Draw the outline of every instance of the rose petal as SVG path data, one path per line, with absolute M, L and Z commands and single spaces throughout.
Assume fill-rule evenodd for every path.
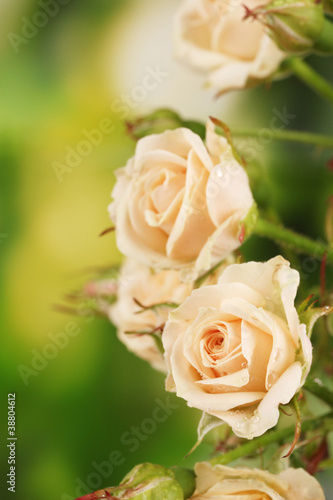
M 199 274 L 210 269 L 224 259 L 233 251 L 240 246 L 238 235 L 240 221 L 246 216 L 248 211 L 238 211 L 220 225 L 210 237 L 202 248 L 195 263 L 195 267 Z
M 223 392 L 226 390 L 243 387 L 249 383 L 250 377 L 248 369 L 243 369 L 233 373 L 225 376 L 219 377 L 212 379 L 198 380 L 196 383 L 203 388 L 208 388 L 218 389 L 213 392 Z
M 231 418 L 225 414 L 223 419 L 231 425 L 236 435 L 248 438 L 256 437 L 261 435 L 269 429 L 275 426 L 279 418 L 279 405 L 288 403 L 297 391 L 300 385 L 302 373 L 302 369 L 300 363 L 296 362 L 289 367 L 267 393 L 253 413 L 252 418 L 248 418 L 248 415 L 244 414 L 248 419 L 242 418 L 242 413 Z
M 196 463 L 194 469 L 197 477 L 196 482 L 196 489 L 193 498 L 198 500 L 212 498 L 223 498 L 223 495 L 232 495 L 232 499 L 249 500 L 249 496 L 235 496 L 235 492 L 241 494 L 243 491 L 246 495 L 251 491 L 251 500 L 253 495 L 258 492 L 259 496 L 257 500 L 260 500 L 265 493 L 273 500 L 280 500 L 284 499 L 288 489 L 288 486 L 285 480 L 268 472 L 257 469 L 239 468 L 233 468 L 221 465 L 217 465 L 213 466 L 207 462 Z M 201 498 L 200 495 L 206 495 Z
M 208 179 L 206 192 L 207 206 L 210 217 L 217 228 L 237 211 L 248 211 L 251 207 L 253 203 L 253 197 L 249 185 L 248 176 L 244 170 L 230 154 L 226 153 L 221 159 L 221 163 L 215 166 Z
M 207 209 L 205 192 L 208 176 L 208 172 L 201 164 L 196 152 L 192 150 L 189 155 L 185 191 L 182 206 L 170 234 L 167 244 L 167 255 L 171 258 L 177 257 L 178 258 L 195 259 L 207 239 L 214 231 L 215 227 L 209 216 Z
M 219 283 L 232 283 L 239 282 L 244 283 L 256 290 L 266 299 L 265 308 L 272 311 L 277 315 L 287 318 L 283 301 L 281 295 L 281 288 L 285 289 L 284 294 L 286 294 L 289 301 L 287 305 L 289 314 L 292 315 L 291 308 L 294 308 L 293 302 L 297 287 L 298 281 L 298 272 L 289 268 L 290 264 L 281 256 L 277 256 L 264 263 L 258 262 L 248 262 L 244 264 L 236 265 L 231 265 L 223 271 L 219 279 Z
M 324 493 L 318 481 L 304 470 L 302 469 L 293 469 L 289 468 L 278 475 L 288 484 L 289 487 L 287 496 L 288 500 L 325 500 Z
M 139 140 L 136 147 L 135 154 L 135 158 L 138 165 L 142 162 L 141 158 L 148 154 L 153 154 L 150 152 L 158 150 L 174 154 L 186 160 L 190 150 L 193 148 L 200 150 L 204 162 L 210 162 L 209 156 L 206 151 L 203 143 L 199 136 L 188 129 L 184 128 L 180 128 L 173 130 L 167 130 L 159 134 L 151 134 Z

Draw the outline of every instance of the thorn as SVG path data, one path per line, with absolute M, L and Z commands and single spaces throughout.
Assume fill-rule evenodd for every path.
M 291 446 L 287 454 L 282 457 L 283 458 L 289 458 L 293 452 L 298 441 L 300 437 L 301 431 L 301 426 L 300 422 L 297 422 L 295 428 L 295 433 L 293 441 Z
M 154 334 L 161 333 L 162 335 L 165 324 L 164 322 L 163 324 L 156 326 L 158 327 L 153 327 L 149 330 L 140 330 L 134 331 L 128 330 L 124 332 L 125 334 L 142 336 L 143 335 L 151 335 L 153 336 Z
M 244 21 L 250 18 L 253 20 L 257 19 L 257 13 L 256 15 L 255 10 L 251 10 L 247 5 L 243 4 L 242 3 L 242 7 L 245 9 L 245 13 L 244 16 L 242 20 Z
M 144 310 L 145 310 L 150 307 L 148 307 L 142 304 L 142 302 L 140 302 L 137 298 L 133 297 L 133 299 L 134 303 Z
M 301 416 L 299 408 L 298 403 L 295 397 L 294 397 L 292 401 L 293 401 L 293 410 L 295 414 L 296 418 L 295 432 L 293 441 L 289 450 L 287 454 L 282 457 L 283 458 L 289 458 L 291 454 L 292 454 L 299 439 L 301 434 Z
M 280 407 L 280 411 L 285 415 L 289 417 L 292 416 L 292 413 L 289 413 L 285 410 L 281 408 Z
M 246 229 L 245 226 L 244 222 L 241 226 L 240 232 L 238 238 L 240 243 L 243 244 L 245 236 Z
M 115 230 L 115 226 L 111 226 L 113 227 L 110 227 L 102 231 L 99 235 L 99 237 L 104 236 L 104 235 L 114 231 Z
M 226 135 L 229 134 L 230 134 L 230 128 L 223 122 L 217 118 L 210 116 L 209 117 L 209 118 L 213 123 L 215 125 L 222 129 L 224 131 Z
M 312 305 L 310 303 L 315 294 L 310 294 L 300 305 L 298 309 L 298 314 L 301 314 L 307 310 L 307 309 L 312 307 Z

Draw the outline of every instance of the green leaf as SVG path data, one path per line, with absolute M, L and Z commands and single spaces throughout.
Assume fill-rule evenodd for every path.
M 198 425 L 197 432 L 198 438 L 196 442 L 189 452 L 188 452 L 187 456 L 193 452 L 201 443 L 206 434 L 216 427 L 224 425 L 225 426 L 226 424 L 217 417 L 211 415 L 207 413 L 203 412 L 203 413 Z
M 299 315 L 300 322 L 306 324 L 307 334 L 311 338 L 312 331 L 314 326 L 316 322 L 320 317 L 325 316 L 333 312 L 333 306 L 325 306 L 317 308 L 311 305 Z M 300 307 L 302 308 L 304 301 Z

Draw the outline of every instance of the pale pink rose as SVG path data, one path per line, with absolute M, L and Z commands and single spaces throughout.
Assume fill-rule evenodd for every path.
M 248 438 L 260 435 L 277 423 L 279 416 L 279 404 L 287 404 L 304 383 L 312 362 L 312 346 L 306 334 L 306 326 L 300 323 L 294 304 L 299 278 L 298 272 L 290 268 L 288 263 L 280 255 L 264 263 L 252 262 L 230 265 L 222 272 L 217 285 L 207 286 L 193 291 L 181 306 L 171 312 L 162 337 L 169 374 L 166 389 L 175 391 L 192 406 L 217 417 L 229 424 L 238 436 Z
M 167 319 L 171 307 L 160 307 L 155 310 L 146 310 L 142 312 L 142 308 L 133 300 L 135 299 L 145 306 L 163 303 L 182 303 L 192 290 L 193 285 L 182 283 L 178 271 L 168 270 L 156 272 L 132 260 L 127 259 L 121 269 L 118 280 L 117 302 L 109 307 L 107 312 L 110 319 L 116 326 L 119 339 L 125 344 L 128 349 L 138 356 L 147 361 L 157 370 L 165 372 L 166 368 L 163 355 L 152 335 L 125 333 L 129 331 L 152 331 L 161 326 L 162 330 Z M 161 330 L 157 330 L 155 334 L 161 336 Z
M 207 85 L 217 89 L 221 93 L 233 89 L 240 89 L 268 79 L 274 74 L 287 54 L 281 51 L 265 31 L 264 25 L 252 19 L 243 20 L 245 13 L 244 5 L 251 9 L 269 2 L 268 0 L 184 0 L 181 5 L 175 19 L 174 35 L 175 41 L 175 52 L 177 57 L 207 75 Z
M 243 468 L 235 468 L 219 465 L 212 466 L 209 462 L 202 462 L 195 465 L 196 481 L 196 489 L 190 500 L 207 500 L 212 499 L 235 500 L 235 499 L 244 500 L 325 500 L 324 493 L 318 481 L 303 469 L 294 469 L 290 468 L 279 474 L 274 475 L 264 470 Z
M 225 138 L 215 135 L 211 125 L 207 129 L 206 146 L 199 136 L 185 128 L 166 131 L 160 134 L 148 136 L 138 141 L 134 157 L 130 159 L 126 166 L 116 171 L 117 181 L 112 194 L 114 200 L 110 207 L 110 215 L 115 224 L 117 244 L 122 253 L 150 267 L 182 269 L 182 278 L 189 274 L 188 280 L 194 279 L 201 273 L 209 269 L 227 256 L 240 245 L 239 237 L 240 225 L 254 203 L 246 172 L 233 156 L 232 150 Z

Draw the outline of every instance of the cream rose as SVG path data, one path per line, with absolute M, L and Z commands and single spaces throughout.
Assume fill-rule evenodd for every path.
M 277 423 L 279 416 L 279 405 L 288 403 L 304 382 L 310 368 L 312 357 L 312 346 L 306 334 L 306 326 L 300 323 L 294 304 L 299 278 L 298 272 L 290 268 L 288 263 L 280 255 L 264 263 L 253 262 L 229 265 L 219 278 L 217 285 L 207 286 L 194 290 L 181 306 L 171 312 L 162 337 L 169 374 L 167 381 L 167 390 L 174 390 L 192 406 L 198 408 L 227 422 L 238 436 L 249 438 L 260 435 Z
M 160 371 L 166 371 L 163 355 L 152 335 L 148 334 L 131 334 L 126 331 L 151 331 L 163 326 L 167 320 L 170 307 L 160 307 L 155 310 L 143 310 L 133 299 L 137 299 L 142 305 L 147 306 L 164 303 L 182 303 L 191 292 L 193 288 L 190 284 L 181 283 L 178 271 L 168 270 L 156 272 L 132 260 L 127 259 L 122 267 L 118 280 L 117 302 L 108 308 L 108 316 L 117 328 L 118 338 L 124 343 L 128 349 L 138 356 L 147 361 L 156 369 Z M 161 331 L 156 331 L 157 335 L 161 335 Z
M 175 19 L 175 50 L 176 56 L 207 75 L 207 84 L 219 90 L 220 93 L 233 89 L 240 89 L 257 83 L 267 79 L 273 75 L 287 54 L 281 51 L 274 42 L 266 33 L 262 24 L 251 19 L 243 21 L 245 10 L 244 5 L 251 9 L 269 2 L 269 0 L 184 0 Z
M 240 245 L 238 234 L 240 224 L 253 204 L 253 199 L 247 175 L 232 153 L 232 149 L 224 138 L 214 133 L 210 124 L 208 128 L 205 145 L 199 136 L 188 129 L 182 128 L 146 137 L 138 141 L 135 154 L 125 167 L 116 171 L 117 181 L 112 194 L 114 200 L 110 207 L 110 215 L 116 226 L 116 234 L 117 244 L 122 253 L 148 266 L 156 268 L 183 268 L 183 280 L 187 270 L 191 268 L 190 278 L 194 279 L 200 273 L 209 269 L 223 259 Z
M 237 468 L 232 468 L 220 465 L 213 466 L 207 462 L 202 462 L 195 465 L 195 472 L 197 476 L 196 483 L 196 489 L 190 500 L 202 500 L 215 499 L 232 500 L 236 499 L 249 500 L 325 500 L 324 493 L 318 481 L 303 469 L 288 469 L 278 475 L 274 475 L 266 471 L 257 469 Z

